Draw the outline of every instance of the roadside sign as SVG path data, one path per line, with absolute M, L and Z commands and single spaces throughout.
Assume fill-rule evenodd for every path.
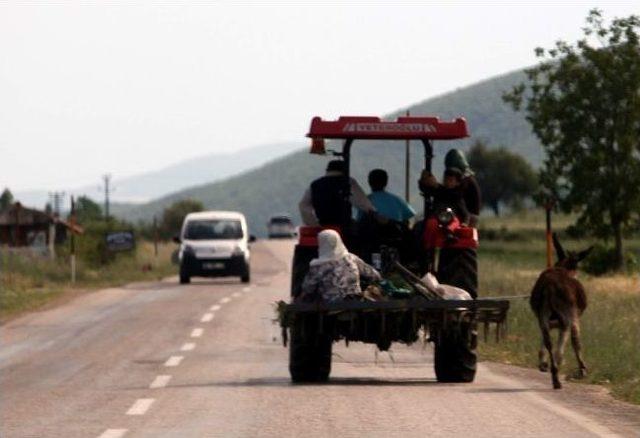
M 114 232 L 108 232 L 105 237 L 106 241 L 106 247 L 108 251 L 113 252 L 130 251 L 135 248 L 135 239 L 133 231 L 116 231 Z

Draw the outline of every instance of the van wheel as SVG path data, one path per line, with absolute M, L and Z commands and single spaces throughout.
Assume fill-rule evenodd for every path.
M 179 280 L 180 284 L 189 284 L 190 282 L 190 277 L 185 271 L 184 273 L 182 269 L 181 270 L 179 277 Z
M 244 283 L 249 283 L 250 281 L 251 276 L 250 275 L 250 268 L 247 266 L 245 273 L 241 276 L 241 282 Z

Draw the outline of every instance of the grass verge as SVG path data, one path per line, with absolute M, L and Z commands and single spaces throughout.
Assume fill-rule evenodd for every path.
M 587 291 L 589 305 L 581 320 L 583 352 L 590 373 L 582 382 L 608 385 L 615 397 L 640 405 L 640 276 L 613 275 L 604 277 L 592 277 L 580 272 L 579 277 Z M 538 275 L 544 267 L 545 262 L 544 241 L 534 242 L 507 242 L 499 241 L 483 242 L 479 251 L 480 290 L 482 296 L 528 295 Z M 480 355 L 484 359 L 537 368 L 537 352 L 541 343 L 540 331 L 529 307 L 528 300 L 515 300 L 509 312 L 507 338 L 499 343 L 492 341 L 480 344 Z M 565 353 L 565 363 L 561 369 L 569 376 L 578 368 L 570 344 Z M 569 248 L 586 248 L 586 242 L 566 241 L 565 246 Z M 624 242 L 628 248 L 636 253 L 640 248 L 640 240 Z
M 176 273 L 176 268 L 171 263 L 171 253 L 176 247 L 171 244 L 160 244 L 157 258 L 155 255 L 153 245 L 148 242 L 141 242 L 137 247 L 135 253 L 118 253 L 114 261 L 104 266 L 94 267 L 79 259 L 77 263 L 77 282 L 71 285 L 69 261 L 64 257 L 60 257 L 54 261 L 30 256 L 4 254 L 0 259 L 0 321 L 4 322 L 22 313 L 39 308 L 70 293 L 122 285 L 136 281 L 154 281 Z

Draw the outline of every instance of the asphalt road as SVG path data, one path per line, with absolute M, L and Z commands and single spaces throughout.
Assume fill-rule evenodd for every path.
M 54 309 L 30 314 L 3 326 L 0 353 L 0 437 L 26 437 L 360 437 L 431 436 L 516 437 L 640 436 L 640 409 L 613 401 L 601 388 L 569 384 L 563 391 L 551 391 L 548 377 L 535 371 L 483 363 L 473 384 L 436 384 L 430 347 L 394 345 L 392 354 L 376 354 L 374 347 L 366 345 L 335 346 L 331 383 L 320 385 L 291 385 L 287 374 L 288 351 L 282 347 L 278 328 L 273 323 L 273 302 L 287 297 L 292 242 L 276 241 L 255 243 L 253 254 L 253 283 L 247 287 L 236 280 L 200 280 L 189 286 L 179 286 L 175 279 L 153 284 L 141 284 L 89 293 Z

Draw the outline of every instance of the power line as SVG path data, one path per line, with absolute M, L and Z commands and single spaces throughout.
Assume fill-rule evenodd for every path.
M 64 196 L 67 194 L 63 191 L 55 191 L 53 192 L 49 192 L 49 200 L 52 210 L 53 216 L 59 217 L 62 209 L 62 205 L 64 201 Z

